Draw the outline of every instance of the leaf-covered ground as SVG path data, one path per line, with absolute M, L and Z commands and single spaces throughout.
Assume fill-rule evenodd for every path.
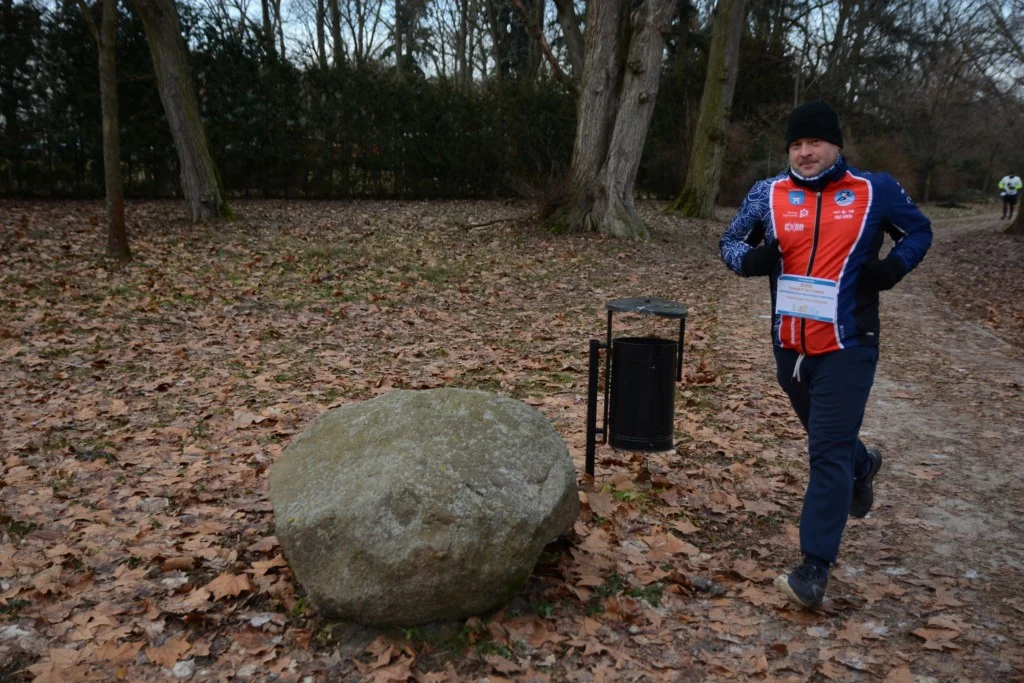
M 195 228 L 184 223 L 179 203 L 133 203 L 128 211 L 135 261 L 125 268 L 102 263 L 102 206 L 98 203 L 0 203 L 0 387 L 0 679 L 71 680 L 368 680 L 381 681 L 504 680 L 1016 680 L 1024 674 L 1024 538 L 1019 446 L 1024 440 L 1021 244 L 999 233 L 990 215 L 936 223 L 936 245 L 921 269 L 884 298 L 883 357 L 863 436 L 888 454 L 872 516 L 851 521 L 822 613 L 794 611 L 774 592 L 770 579 L 797 561 L 796 525 L 806 473 L 803 436 L 772 374 L 766 282 L 735 278 L 717 260 L 719 223 L 678 221 L 645 207 L 656 234 L 646 245 L 592 236 L 553 237 L 516 221 L 469 227 L 529 210 L 515 203 L 237 203 L 238 222 Z M 502 611 L 463 623 L 402 630 L 374 630 L 320 621 L 308 608 L 277 546 L 265 482 L 274 459 L 291 437 L 327 408 L 399 388 L 470 387 L 503 392 L 536 406 L 552 420 L 583 472 L 587 341 L 604 336 L 605 300 L 642 294 L 666 297 L 689 306 L 684 380 L 676 400 L 677 451 L 649 457 L 600 447 L 597 481 L 580 480 L 584 511 L 571 536 L 549 547 L 524 591 Z M 665 321 L 619 316 L 616 333 L 673 334 Z

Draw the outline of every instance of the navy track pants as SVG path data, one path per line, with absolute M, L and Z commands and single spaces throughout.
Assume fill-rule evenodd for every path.
M 879 355 L 878 347 L 860 346 L 841 350 L 818 356 L 805 356 L 800 360 L 798 378 L 794 373 L 799 357 L 798 352 L 775 348 L 779 384 L 787 394 L 808 435 L 810 475 L 800 519 L 800 540 L 802 553 L 830 563 L 836 561 L 851 502 L 855 476 L 860 477 L 869 472 L 870 462 L 859 434 Z

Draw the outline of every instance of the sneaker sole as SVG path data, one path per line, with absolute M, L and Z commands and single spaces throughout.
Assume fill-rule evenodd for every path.
M 859 514 L 855 513 L 852 509 L 850 512 L 850 516 L 861 519 L 867 516 L 873 507 L 874 498 L 873 491 L 873 480 L 881 469 L 883 464 L 883 458 L 880 451 L 875 451 L 878 456 L 878 465 L 868 476 L 867 481 L 867 485 L 871 493 L 871 501 L 866 510 Z
M 797 605 L 805 609 L 814 609 L 821 606 L 822 602 L 816 602 L 808 603 L 801 599 L 792 589 L 788 581 L 788 575 L 784 574 L 777 576 L 774 580 L 774 586 L 788 598 Z

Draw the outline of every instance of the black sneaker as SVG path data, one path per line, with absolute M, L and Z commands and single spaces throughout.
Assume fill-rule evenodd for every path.
M 787 574 L 780 575 L 774 581 L 774 585 L 792 601 L 806 609 L 816 608 L 822 604 L 828 579 L 828 572 L 819 565 L 806 561 Z
M 867 454 L 871 464 L 871 468 L 867 474 L 861 478 L 854 481 L 853 493 L 849 511 L 849 515 L 858 518 L 863 518 L 869 513 L 873 504 L 873 480 L 882 466 L 882 454 L 876 449 L 867 449 Z

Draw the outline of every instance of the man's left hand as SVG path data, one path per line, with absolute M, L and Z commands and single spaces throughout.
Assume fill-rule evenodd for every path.
M 895 257 L 891 255 L 884 259 L 865 262 L 861 267 L 860 280 L 866 286 L 877 291 L 883 291 L 891 289 L 905 276 L 904 265 Z

